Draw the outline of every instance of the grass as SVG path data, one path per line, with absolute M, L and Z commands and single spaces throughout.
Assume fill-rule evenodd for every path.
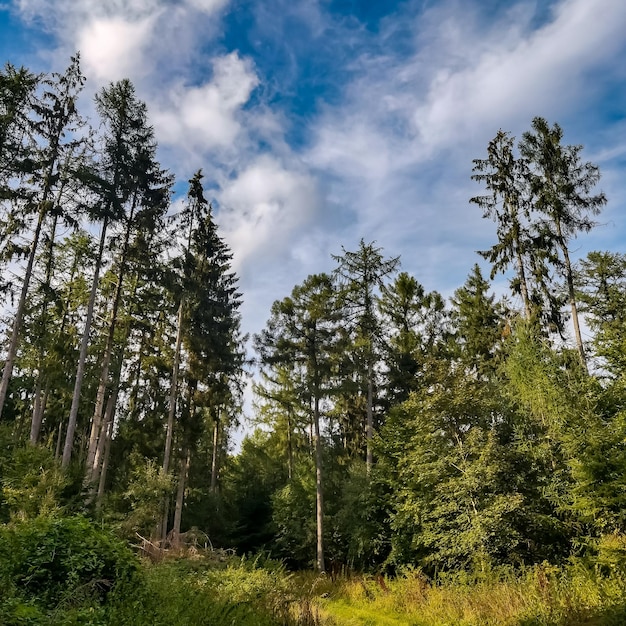
M 495 570 L 474 577 L 458 575 L 442 579 L 432 585 L 418 572 L 409 572 L 394 580 L 383 580 L 372 578 L 345 579 L 328 595 L 317 600 L 322 618 L 343 626 L 597 626 L 616 626 L 626 623 L 626 582 L 620 574 L 599 576 L 594 570 L 576 564 L 562 569 L 545 565 L 514 573 L 509 570 Z
M 0 623 L 6 624 L 120 626 L 169 626 L 176 623 L 191 626 L 558 626 L 618 626 L 626 623 L 626 575 L 618 563 L 599 568 L 579 562 L 560 568 L 545 564 L 519 571 L 503 568 L 441 576 L 433 583 L 417 570 L 409 570 L 394 579 L 354 575 L 335 580 L 310 572 L 288 573 L 281 564 L 262 559 L 247 560 L 210 552 L 184 553 L 156 564 L 144 560 L 135 581 L 111 592 L 106 598 L 90 592 L 90 581 L 80 587 L 70 586 L 53 605 L 25 590 L 0 600 Z

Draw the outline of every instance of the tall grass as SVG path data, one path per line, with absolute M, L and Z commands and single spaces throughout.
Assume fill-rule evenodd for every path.
M 322 617 L 328 618 L 341 625 L 396 626 L 535 626 L 626 625 L 626 582 L 619 572 L 601 575 L 580 563 L 563 568 L 541 565 L 517 573 L 507 569 L 491 570 L 474 575 L 463 574 L 440 577 L 435 583 L 431 583 L 418 571 L 410 571 L 394 580 L 367 578 L 346 579 L 324 598 L 318 600 Z

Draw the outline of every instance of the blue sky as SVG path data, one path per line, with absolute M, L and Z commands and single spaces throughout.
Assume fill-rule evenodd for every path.
M 160 159 L 183 183 L 202 166 L 221 231 L 232 250 L 244 297 L 244 330 L 257 333 L 265 324 L 272 301 L 285 296 L 309 274 L 333 268 L 331 254 L 356 249 L 360 239 L 377 242 L 389 256 L 401 254 L 402 266 L 426 286 L 448 296 L 464 282 L 480 250 L 494 243 L 495 228 L 468 199 L 482 191 L 471 179 L 472 159 L 485 157 L 487 144 L 501 127 L 519 137 L 537 114 L 563 126 L 566 143 L 584 144 L 583 157 L 599 165 L 608 202 L 597 229 L 572 244 L 577 257 L 592 249 L 626 252 L 626 62 L 626 2 L 619 0 L 261 0 L 0 0 L 0 58 L 36 71 L 63 70 L 78 49 L 88 81 L 82 110 L 90 112 L 92 94 L 109 81 L 129 77 L 148 106 L 160 147 Z

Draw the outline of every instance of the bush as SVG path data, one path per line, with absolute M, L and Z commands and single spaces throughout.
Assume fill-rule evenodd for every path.
M 140 564 L 128 546 L 109 532 L 98 527 L 84 517 L 58 518 L 40 517 L 31 520 L 15 522 L 0 528 L 0 586 L 9 592 L 7 596 L 17 597 L 46 609 L 64 606 L 99 603 L 104 602 L 111 591 L 127 588 L 130 584 L 138 582 Z

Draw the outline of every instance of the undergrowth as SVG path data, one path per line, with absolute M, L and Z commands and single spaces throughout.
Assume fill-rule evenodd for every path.
M 431 581 L 418 570 L 407 570 L 393 579 L 370 576 L 345 576 L 337 580 L 309 572 L 289 573 L 281 563 L 262 557 L 240 559 L 223 552 L 199 549 L 172 551 L 158 563 L 138 559 L 122 540 L 84 518 L 40 518 L 0 526 L 0 623 L 6 626 L 30 625 L 153 626 L 331 626 L 615 626 L 626 624 L 626 572 L 623 540 L 615 537 L 599 548 L 591 561 L 576 560 L 561 568 L 545 564 L 523 569 L 485 567 L 479 572 L 440 575 Z

